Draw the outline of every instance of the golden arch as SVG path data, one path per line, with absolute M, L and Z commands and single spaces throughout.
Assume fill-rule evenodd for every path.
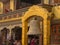
M 35 5 L 31 7 L 30 6 L 30 10 L 29 8 L 28 10 L 24 15 L 22 19 L 22 20 L 25 20 L 30 17 L 35 15 L 38 16 L 39 16 L 46 19 L 48 17 L 47 13 L 48 15 L 48 11 L 40 6 Z M 24 18 L 25 19 L 23 19 L 23 18 Z
M 22 38 L 22 45 L 27 45 L 27 32 L 28 28 L 27 21 L 28 18 L 35 15 L 38 16 L 42 17 L 44 19 L 43 22 L 43 30 L 44 34 L 43 39 L 43 45 L 48 45 L 49 43 L 49 35 L 47 35 L 49 30 L 47 28 L 51 29 L 50 28 L 50 24 L 49 26 L 50 22 L 50 19 L 49 21 L 47 20 L 48 16 L 48 11 L 40 6 L 35 5 L 31 7 L 30 6 L 30 10 L 29 8 L 28 10 L 24 15 L 22 18 L 22 35 L 23 33 Z

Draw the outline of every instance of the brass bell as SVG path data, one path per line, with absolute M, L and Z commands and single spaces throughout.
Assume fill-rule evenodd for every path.
M 29 25 L 30 27 L 28 33 L 27 31 L 27 35 L 40 35 L 40 22 L 35 18 L 31 20 Z

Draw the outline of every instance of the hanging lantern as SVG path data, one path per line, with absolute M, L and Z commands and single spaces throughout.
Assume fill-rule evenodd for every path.
M 40 23 L 35 17 L 34 19 L 30 21 L 30 27 L 28 33 L 27 31 L 27 35 L 40 35 Z

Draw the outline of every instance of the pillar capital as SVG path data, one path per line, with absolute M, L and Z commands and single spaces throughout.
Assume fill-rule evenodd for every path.
M 3 12 L 3 2 L 0 1 L 0 14 L 4 13 Z
M 15 9 L 15 0 L 10 0 L 10 8 L 13 12 Z

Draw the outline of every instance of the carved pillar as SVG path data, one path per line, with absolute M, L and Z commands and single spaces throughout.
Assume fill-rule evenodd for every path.
M 50 20 L 44 19 L 43 24 L 44 29 L 43 32 L 44 32 L 43 35 L 44 33 L 43 40 L 43 45 L 50 45 Z
M 44 27 L 43 32 L 43 36 L 44 34 L 43 39 L 43 45 L 47 45 L 47 20 L 44 19 L 43 24 Z
M 22 45 L 27 45 L 27 35 L 26 35 L 28 30 L 28 26 L 26 21 L 22 21 Z
M 11 10 L 15 10 L 15 0 L 10 0 L 10 8 Z
M 11 36 L 12 28 L 14 28 L 14 26 L 10 25 L 8 26 L 10 32 L 9 33 Z
M 3 12 L 3 2 L 0 1 L 0 14 L 4 13 Z
M 50 45 L 50 18 L 47 22 L 47 27 L 48 27 L 47 29 L 48 33 L 47 31 L 48 35 L 48 45 Z

